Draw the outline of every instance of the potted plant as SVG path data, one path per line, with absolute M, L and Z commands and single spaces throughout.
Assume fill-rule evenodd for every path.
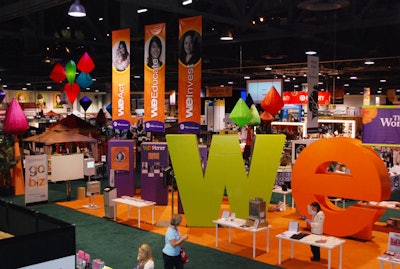
M 11 170 L 16 164 L 18 160 L 14 155 L 14 142 L 12 136 L 8 135 L 4 133 L 0 133 L 0 196 L 9 196 L 14 194 L 14 188 L 11 183 L 12 177 Z

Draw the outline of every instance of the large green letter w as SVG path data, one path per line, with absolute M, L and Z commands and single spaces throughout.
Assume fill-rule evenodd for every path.
M 213 135 L 205 175 L 202 170 L 196 135 L 166 135 L 168 148 L 188 226 L 213 227 L 212 219 L 218 219 L 225 186 L 228 195 L 231 212 L 235 212 L 237 217 L 245 219 L 248 217 L 249 199 L 257 197 L 263 198 L 266 202 L 268 208 L 279 164 L 284 142 L 286 136 L 279 134 L 257 135 L 252 153 L 249 174 L 246 173 L 243 159 L 237 135 Z

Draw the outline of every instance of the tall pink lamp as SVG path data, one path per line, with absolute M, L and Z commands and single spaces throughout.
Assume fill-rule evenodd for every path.
M 19 103 L 13 98 L 8 108 L 7 107 L 3 128 L 4 132 L 10 134 L 14 136 L 14 155 L 17 161 L 17 162 L 13 169 L 12 182 L 13 187 L 14 185 L 14 191 L 15 195 L 20 195 L 25 194 L 25 189 L 23 172 L 20 149 L 19 144 L 19 140 L 18 135 L 24 134 L 28 129 L 28 121 Z

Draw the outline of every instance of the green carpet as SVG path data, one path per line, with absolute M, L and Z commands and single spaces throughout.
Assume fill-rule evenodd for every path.
M 152 247 L 156 268 L 163 268 L 162 251 L 164 244 L 164 236 L 114 222 L 104 218 L 99 218 L 60 206 L 53 203 L 66 200 L 66 189 L 65 182 L 58 183 L 49 183 L 49 202 L 45 204 L 40 204 L 29 206 L 30 209 L 44 213 L 48 215 L 75 225 L 76 227 L 76 249 L 86 251 L 91 255 L 91 259 L 98 258 L 104 260 L 106 264 L 114 269 L 132 269 L 136 264 L 137 250 L 141 243 L 148 243 Z M 205 268 L 219 268 L 223 269 L 227 268 L 256 269 L 260 268 L 267 269 L 282 268 L 276 266 L 270 265 L 249 259 L 191 243 L 185 241 L 185 248 L 190 259 L 189 263 L 184 266 L 188 269 Z M 16 204 L 24 206 L 24 195 L 12 197 L 1 197 L 1 199 L 12 202 Z M 72 192 L 71 199 L 75 199 L 76 195 L 76 188 L 85 184 L 85 181 L 72 181 Z M 102 181 L 102 186 L 106 183 Z
M 99 218 L 60 206 L 53 203 L 66 200 L 66 187 L 65 182 L 59 182 L 57 183 L 49 183 L 49 199 L 48 203 L 29 206 L 30 209 L 41 212 L 64 221 L 74 224 L 76 227 L 76 249 L 85 251 L 91 254 L 91 259 L 98 258 L 104 260 L 106 264 L 114 269 L 127 269 L 134 268 L 137 255 L 137 249 L 139 245 L 145 242 L 149 244 L 152 248 L 154 253 L 156 268 L 163 268 L 162 253 L 161 251 L 164 244 L 164 236 L 114 222 L 104 218 Z M 223 269 L 228 268 L 250 268 L 254 269 L 261 268 L 267 269 L 272 268 L 282 268 L 276 266 L 270 265 L 217 250 L 187 242 L 185 242 L 185 248 L 188 254 L 190 261 L 184 268 L 219 268 Z M 86 181 L 82 180 L 72 181 L 72 188 L 71 199 L 76 199 L 77 191 L 77 187 L 81 186 L 85 186 Z M 12 197 L 1 197 L 3 200 L 10 201 L 16 204 L 24 206 L 24 195 Z M 394 217 L 397 212 L 393 210 L 386 210 L 386 212 L 380 221 L 384 221 L 389 217 Z M 271 202 L 276 203 L 282 199 L 281 195 L 273 194 Z M 107 180 L 101 180 L 102 185 L 102 189 L 106 186 Z M 287 198 L 287 204 L 291 203 L 291 194 Z M 346 201 L 346 206 L 351 204 L 351 201 Z M 398 192 L 394 197 L 397 201 Z

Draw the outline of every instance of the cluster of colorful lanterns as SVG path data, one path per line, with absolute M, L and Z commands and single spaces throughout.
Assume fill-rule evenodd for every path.
M 242 127 L 246 125 L 251 126 L 255 126 L 260 124 L 261 120 L 267 122 L 272 121 L 274 117 L 281 109 L 284 105 L 282 98 L 279 94 L 275 87 L 272 86 L 261 102 L 260 106 L 264 111 L 260 116 L 257 109 L 254 104 L 250 95 L 247 95 L 246 102 L 241 98 L 238 100 L 229 117 L 237 126 Z
M 57 63 L 52 70 L 50 74 L 50 78 L 57 83 L 62 83 L 66 78 L 68 82 L 65 84 L 64 89 L 67 95 L 70 102 L 73 103 L 76 99 L 80 91 L 80 88 L 86 88 L 90 86 L 93 82 L 93 80 L 89 73 L 94 69 L 95 65 L 93 61 L 87 52 L 85 52 L 80 59 L 77 64 L 72 60 L 68 61 L 64 67 L 61 63 Z M 77 77 L 77 69 L 81 71 Z

